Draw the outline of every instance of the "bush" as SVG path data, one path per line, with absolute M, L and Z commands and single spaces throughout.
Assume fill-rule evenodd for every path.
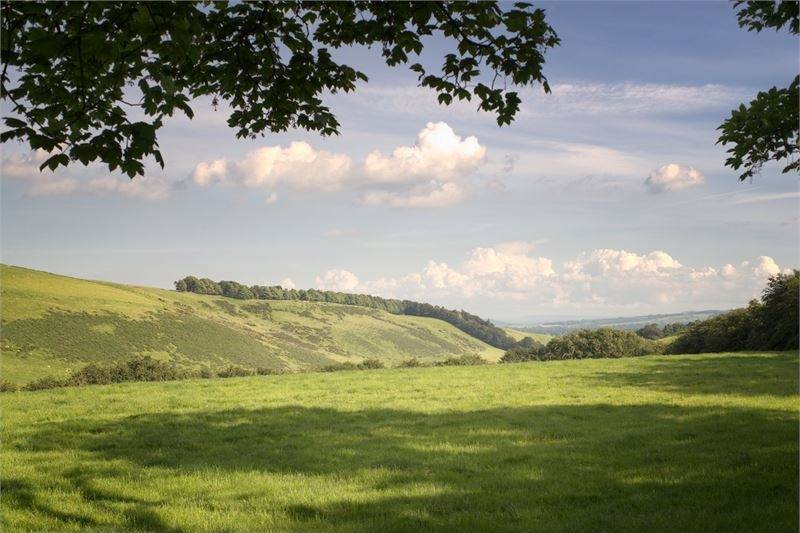
M 255 369 L 255 374 L 260 376 L 267 375 L 277 375 L 283 373 L 278 370 L 264 367 L 259 367 Z
M 414 357 L 411 358 L 406 360 L 402 362 L 398 365 L 398 368 L 416 368 L 430 366 L 430 364 L 425 363 Z
M 19 390 L 18 386 L 8 381 L 4 380 L 0 380 L 0 393 L 5 392 L 15 392 Z
M 501 363 L 512 363 L 539 360 L 543 360 L 546 348 L 543 344 L 530 337 L 525 337 L 513 347 L 506 351 L 500 360 Z
M 65 381 L 49 376 L 47 377 L 44 377 L 30 383 L 23 387 L 23 390 L 29 391 L 33 391 L 49 389 L 65 386 L 66 385 Z
M 223 378 L 240 377 L 251 376 L 255 373 L 252 370 L 235 365 L 230 365 L 217 373 L 217 377 Z
M 378 359 L 374 358 L 367 358 L 357 365 L 360 370 L 382 369 L 386 367 L 383 362 Z
M 477 355 L 473 354 L 466 355 L 463 355 L 459 357 L 449 357 L 441 361 L 434 362 L 434 366 L 466 366 L 487 364 L 489 362 Z
M 77 386 L 93 384 L 108 384 L 126 380 L 127 374 L 126 370 L 122 368 L 122 365 L 116 365 L 113 367 L 102 366 L 95 364 L 89 364 L 83 368 L 72 373 L 66 381 L 66 385 L 73 386 Z
M 198 373 L 198 377 L 204 379 L 208 379 L 216 377 L 216 375 L 214 371 L 207 367 L 204 367 L 200 369 Z
M 350 362 L 345 362 L 341 363 L 338 363 L 326 366 L 320 369 L 325 372 L 331 372 L 353 370 L 358 370 L 359 368 L 357 364 Z
M 571 332 L 563 336 L 553 338 L 548 344 L 542 359 L 551 360 L 595 358 L 614 358 L 640 356 L 648 354 L 659 353 L 662 349 L 657 343 L 644 339 L 633 332 L 606 328 L 591 330 L 580 330 Z
M 384 363 L 378 359 L 374 358 L 368 358 L 358 363 L 346 362 L 329 365 L 322 368 L 321 371 L 325 372 L 329 372 L 353 370 L 364 370 L 381 369 L 385 368 Z

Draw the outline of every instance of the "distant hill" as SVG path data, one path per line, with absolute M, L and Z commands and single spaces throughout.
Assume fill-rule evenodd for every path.
M 77 279 L 11 266 L 2 265 L 0 269 L 0 318 L 2 322 L 2 378 L 20 384 L 47 375 L 62 375 L 89 362 L 124 360 L 140 355 L 148 355 L 192 368 L 207 367 L 217 369 L 233 364 L 247 367 L 292 370 L 312 369 L 336 363 L 374 357 L 390 365 L 412 357 L 430 361 L 452 356 L 477 354 L 489 360 L 498 360 L 502 352 L 440 320 L 432 318 L 396 315 L 375 309 L 322 302 L 245 300 Z
M 629 317 L 558 321 L 546 322 L 523 325 L 517 324 L 503 324 L 508 332 L 515 330 L 522 333 L 537 333 L 553 335 L 561 335 L 573 330 L 582 329 L 611 328 L 629 330 L 636 330 L 648 324 L 656 324 L 660 326 L 671 323 L 687 323 L 698 320 L 703 320 L 724 313 L 724 310 L 707 310 L 703 311 L 690 311 L 679 313 L 645 315 Z
M 512 337 L 516 341 L 520 341 L 526 337 L 530 337 L 539 342 L 545 345 L 553 338 L 553 335 L 544 333 L 539 333 L 526 331 L 522 331 L 511 328 L 504 328 L 508 335 Z

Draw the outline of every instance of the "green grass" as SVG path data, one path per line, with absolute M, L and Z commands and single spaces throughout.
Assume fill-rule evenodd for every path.
M 798 531 L 798 364 L 797 353 L 673 356 L 461 367 L 385 370 L 84 387 L 0 395 L 3 410 L 1 511 L 4 531 L 367 531 Z
M 489 360 L 498 360 L 503 353 L 437 319 L 394 315 L 373 309 L 325 303 L 239 300 L 75 279 L 12 266 L 0 266 L 0 292 L 2 327 L 2 378 L 17 384 L 24 384 L 42 376 L 62 377 L 90 362 L 114 362 L 144 355 L 174 361 L 190 369 L 205 367 L 217 369 L 233 364 L 254 368 L 260 367 L 293 371 L 311 369 L 346 361 L 358 362 L 368 357 L 379 358 L 390 366 L 412 357 L 429 361 L 475 353 Z
M 549 334 L 537 333 L 528 332 L 517 330 L 510 328 L 504 328 L 505 330 L 514 340 L 519 341 L 527 337 L 531 337 L 535 340 L 545 345 L 555 336 Z

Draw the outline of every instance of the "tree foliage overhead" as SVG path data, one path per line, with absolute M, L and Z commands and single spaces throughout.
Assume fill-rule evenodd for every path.
M 309 2 L 291 1 L 226 3 L 172 1 L 164 2 L 2 2 L 2 89 L 0 95 L 10 108 L 2 141 L 17 139 L 52 154 L 41 168 L 100 161 L 112 171 L 118 169 L 132 177 L 143 174 L 145 158 L 151 156 L 163 167 L 164 159 L 158 148 L 157 133 L 167 118 L 178 112 L 193 117 L 192 99 L 208 96 L 215 106 L 224 101 L 231 110 L 227 123 L 240 139 L 299 127 L 325 135 L 338 134 L 339 122 L 322 100 L 324 94 L 354 91 L 357 81 L 368 81 L 364 73 L 335 59 L 335 49 L 362 45 L 379 50 L 387 66 L 408 65 L 418 76 L 420 86 L 432 88 L 440 104 L 476 99 L 479 108 L 496 114 L 498 125 L 510 124 L 519 108 L 520 98 L 510 87 L 540 84 L 549 93 L 549 86 L 542 70 L 546 50 L 559 44 L 558 36 L 546 21 L 544 11 L 524 2 L 501 6 L 495 2 Z M 444 56 L 441 68 L 433 71 L 414 58 L 422 53 L 426 36 L 443 35 L 452 47 Z
M 800 171 L 800 160 L 795 158 L 800 150 L 799 109 L 800 93 L 798 89 L 800 79 L 798 75 L 787 88 L 774 87 L 766 91 L 759 92 L 751 102 L 732 111 L 731 116 L 718 128 L 721 132 L 718 143 L 724 145 L 733 145 L 727 151 L 729 156 L 724 164 L 740 172 L 740 180 L 752 178 L 766 162 L 787 160 L 781 172 Z M 800 34 L 800 4 L 796 1 L 779 2 L 734 0 L 739 26 L 748 30 L 759 32 L 765 29 L 780 30 L 785 27 L 794 35 Z

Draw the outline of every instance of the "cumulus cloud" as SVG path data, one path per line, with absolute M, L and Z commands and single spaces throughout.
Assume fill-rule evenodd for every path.
M 0 168 L 3 178 L 22 181 L 28 184 L 24 194 L 29 197 L 61 196 L 82 194 L 87 195 L 116 195 L 149 200 L 163 200 L 171 194 L 169 184 L 161 177 L 138 177 L 131 179 L 126 176 L 98 175 L 86 178 L 74 178 L 67 169 L 58 169 L 55 173 L 47 169 L 40 171 L 39 166 L 51 155 L 41 149 L 27 154 L 9 154 L 3 158 Z M 96 168 L 90 166 L 90 172 L 96 172 Z
M 291 278 L 284 278 L 279 284 L 282 288 L 287 289 L 294 289 L 296 288 L 296 284 L 294 282 Z
M 704 182 L 704 177 L 700 172 L 692 167 L 681 165 L 674 163 L 670 163 L 652 171 L 645 181 L 645 185 L 654 193 L 660 193 L 679 190 L 697 186 Z
M 486 162 L 486 148 L 473 136 L 461 138 L 445 122 L 429 123 L 417 136 L 417 143 L 411 146 L 398 146 L 387 156 L 376 150 L 369 153 L 361 164 L 354 164 L 348 155 L 315 149 L 306 142 L 293 142 L 288 147 L 266 146 L 250 152 L 242 160 L 218 159 L 197 163 L 192 175 L 193 182 L 201 187 L 219 184 L 266 189 L 271 191 L 268 204 L 276 200 L 275 189 L 281 186 L 298 191 L 317 192 L 334 192 L 346 189 L 360 190 L 360 201 L 363 205 L 402 208 L 437 208 L 458 204 L 467 197 L 469 187 L 462 181 Z
M 558 265 L 552 259 L 535 255 L 533 244 L 525 242 L 511 242 L 472 249 L 458 266 L 431 259 L 421 270 L 398 277 L 363 281 L 347 270 L 332 270 L 316 280 L 319 287 L 368 293 L 391 297 L 442 301 L 479 297 L 563 310 L 582 309 L 648 311 L 663 310 L 665 305 L 677 310 L 741 306 L 760 293 L 768 277 L 783 270 L 770 256 L 762 256 L 739 264 L 688 266 L 661 249 L 640 253 L 625 250 L 601 249 L 588 251 Z
M 352 292 L 356 291 L 359 285 L 359 280 L 357 276 L 350 271 L 339 269 L 328 270 L 322 277 L 316 277 L 316 284 L 318 289 L 325 290 L 348 292 Z
M 273 189 L 280 185 L 297 190 L 309 190 L 330 192 L 340 190 L 350 176 L 352 162 L 348 156 L 315 149 L 306 142 L 292 142 L 288 147 L 274 146 L 261 147 L 246 154 L 241 161 L 222 159 L 198 163 L 192 176 L 195 183 L 202 186 L 208 186 L 216 183 L 241 185 L 247 187 Z
M 385 182 L 427 181 L 433 179 L 441 181 L 450 181 L 475 170 L 486 161 L 486 148 L 479 143 L 476 137 L 472 136 L 463 139 L 455 133 L 451 127 L 444 122 L 430 123 L 417 135 L 417 143 L 413 146 L 402 146 L 395 148 L 390 156 L 385 156 L 379 151 L 373 151 L 365 158 L 364 170 L 370 181 Z

